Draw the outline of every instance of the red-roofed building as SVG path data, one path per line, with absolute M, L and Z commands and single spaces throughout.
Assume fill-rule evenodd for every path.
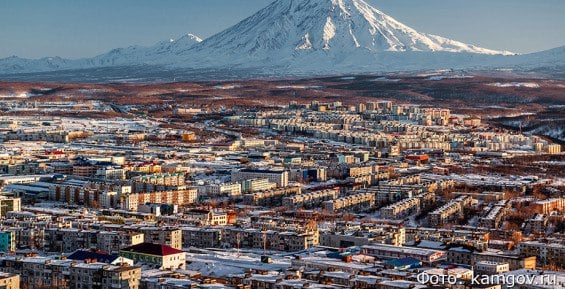
M 159 269 L 185 269 L 186 265 L 186 254 L 182 251 L 169 246 L 149 243 L 143 243 L 135 245 L 120 250 L 120 256 L 132 259 L 136 263 L 141 263 L 147 265 L 152 265 Z
M 419 161 L 423 163 L 427 163 L 429 159 L 429 156 L 427 154 L 424 154 L 420 155 L 408 155 L 404 158 L 408 160 Z

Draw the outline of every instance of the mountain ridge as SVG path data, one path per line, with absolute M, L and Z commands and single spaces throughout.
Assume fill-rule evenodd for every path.
M 12 57 L 0 59 L 0 74 L 30 73 L 79 69 L 100 69 L 104 68 L 151 65 L 167 70 L 256 70 L 266 75 L 289 74 L 338 74 L 397 71 L 444 68 L 463 69 L 505 67 L 511 66 L 530 68 L 542 63 L 550 66 L 563 65 L 565 49 L 555 49 L 537 54 L 516 55 L 510 52 L 487 49 L 438 36 L 419 32 L 375 8 L 363 0 L 277 0 L 234 25 L 204 40 L 192 34 L 187 34 L 175 40 L 162 41 L 150 47 L 134 46 L 114 49 L 106 53 L 90 58 L 71 60 L 55 57 L 49 57 L 33 60 Z

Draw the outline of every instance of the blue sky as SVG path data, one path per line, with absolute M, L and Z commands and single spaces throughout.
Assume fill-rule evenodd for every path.
M 269 4 L 270 0 L 82 0 L 0 0 L 0 58 L 15 55 L 31 58 L 47 56 L 60 56 L 70 58 L 90 57 L 118 47 L 133 45 L 151 45 L 159 41 L 178 37 L 186 33 L 193 33 L 204 38 L 214 34 L 234 24 Z M 522 53 L 539 51 L 565 45 L 565 0 L 365 0 L 377 8 L 419 31 L 434 34 L 493 49 L 506 50 Z

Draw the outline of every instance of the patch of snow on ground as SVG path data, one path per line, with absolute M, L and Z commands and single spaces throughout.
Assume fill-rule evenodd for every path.
M 241 88 L 244 86 L 238 85 L 218 85 L 213 87 L 216 89 L 226 90 L 233 89 Z
M 31 95 L 27 93 L 21 93 L 19 94 L 2 95 L 0 95 L 0 98 L 29 98 Z
M 490 86 L 501 87 L 519 87 L 534 88 L 538 88 L 541 86 L 537 83 L 529 82 L 516 82 L 504 83 L 496 82 L 498 83 L 494 83 L 486 84 Z
M 383 77 L 378 77 L 380 78 L 376 78 L 371 81 L 382 82 L 397 82 L 401 80 L 402 79 L 394 79 Z
M 446 79 L 465 79 L 474 78 L 474 76 L 460 75 L 454 75 L 450 76 L 432 76 L 427 79 L 429 80 L 436 81 Z
M 324 87 L 320 86 L 315 86 L 297 85 L 289 85 L 285 86 L 276 86 L 277 89 L 320 89 Z

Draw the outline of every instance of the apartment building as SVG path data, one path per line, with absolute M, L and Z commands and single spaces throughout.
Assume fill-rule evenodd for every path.
M 291 268 L 298 270 L 302 269 L 305 271 L 323 271 L 327 272 L 340 270 L 339 271 L 348 273 L 353 274 L 357 274 L 361 272 L 367 272 L 371 270 L 369 269 L 375 266 L 371 263 L 364 263 L 344 262 L 339 259 L 325 257 L 315 256 L 300 256 L 300 255 L 291 260 Z M 368 260 L 372 260 L 372 257 L 369 257 Z
M 561 152 L 561 145 L 557 144 L 549 144 L 544 147 L 545 152 L 549 154 L 560 154 Z
M 247 205 L 262 206 L 266 206 L 270 207 L 283 205 L 282 204 L 284 197 L 301 194 L 301 187 L 286 187 L 284 188 L 277 188 L 272 190 L 257 192 L 249 194 L 245 194 L 243 197 L 243 202 Z
M 184 216 L 191 219 L 199 220 L 201 225 L 208 226 L 222 226 L 227 225 L 228 221 L 228 214 L 225 212 L 210 210 L 195 209 L 191 209 L 184 212 Z
M 413 242 L 419 240 L 427 240 L 439 242 L 450 242 L 456 240 L 474 240 L 478 242 L 487 242 L 491 238 L 491 234 L 485 230 L 465 230 L 441 229 L 426 227 L 406 227 L 406 240 L 409 242 Z
M 327 172 L 325 167 L 309 167 L 307 168 L 294 168 L 289 170 L 289 181 L 306 182 L 323 182 L 327 180 Z
M 183 247 L 209 248 L 218 248 L 221 246 L 223 233 L 222 229 L 214 228 L 188 227 L 181 227 L 182 233 L 182 237 Z
M 234 248 L 252 248 L 285 251 L 291 252 L 296 251 L 301 251 L 319 245 L 319 234 L 318 230 L 305 229 L 298 231 L 277 231 L 273 230 L 247 229 L 231 227 L 225 227 L 223 232 L 222 243 L 226 244 Z
M 47 257 L 31 257 L 5 256 L 0 258 L 0 271 L 5 272 L 4 274 L 14 274 L 19 276 L 20 283 L 26 285 L 26 288 L 32 288 L 36 289 L 53 287 L 70 288 L 99 289 L 138 289 L 140 284 L 141 272 L 141 268 L 136 266 L 122 265 L 119 266 L 89 261 L 82 263 L 71 260 L 61 259 L 55 259 Z
M 361 250 L 362 254 L 384 259 L 395 259 L 409 257 L 417 259 L 426 264 L 431 264 L 444 258 L 446 253 L 444 251 L 427 249 L 419 248 L 411 248 L 407 247 L 397 246 L 382 244 L 373 244 L 369 245 L 361 246 Z
M 504 199 L 504 192 L 485 191 L 477 193 L 478 192 L 454 192 L 452 193 L 454 197 L 465 196 L 469 196 L 473 198 L 473 199 L 490 202 L 497 202 Z
M 537 201 L 530 205 L 530 206 L 536 213 L 545 214 L 549 214 L 554 211 L 563 211 L 565 208 L 565 198 L 551 198 L 553 199 L 541 200 Z
M 250 179 L 241 181 L 241 190 L 243 193 L 247 193 L 260 191 L 264 191 L 274 189 L 278 186 L 276 184 L 269 181 L 269 179 L 265 178 L 257 178 L 255 179 Z
M 143 234 L 145 243 L 149 243 L 169 246 L 176 249 L 182 249 L 182 230 L 170 227 L 140 227 L 133 229 Z
M 21 211 L 21 198 L 17 198 L 11 197 L 0 196 L 0 217 L 4 217 L 6 216 L 8 212 L 17 212 Z
M 39 163 L 35 162 L 23 162 L 19 163 L 1 164 L 0 165 L 0 174 L 11 175 L 31 175 L 40 174 L 41 170 L 39 166 Z
M 198 190 L 195 188 L 187 188 L 187 189 L 171 191 L 152 192 L 142 193 L 134 193 L 126 195 L 121 196 L 121 207 L 126 210 L 133 211 L 137 211 L 139 206 L 148 203 L 158 203 L 176 205 L 180 206 L 184 205 L 193 204 L 197 202 L 198 198 Z
M 209 196 L 223 196 L 236 197 L 241 195 L 242 193 L 242 185 L 243 184 L 234 182 L 234 183 L 213 184 L 205 186 L 204 189 L 205 194 Z
M 510 270 L 527 269 L 536 269 L 537 259 L 535 256 L 528 257 L 524 257 L 512 255 L 508 255 L 492 253 L 488 252 L 483 252 L 481 253 L 477 253 L 473 255 L 473 264 L 482 261 L 487 261 L 501 263 L 508 263 L 510 267 Z
M 531 233 L 536 234 L 541 234 L 541 235 L 545 234 L 549 219 L 547 215 L 541 214 L 535 214 L 533 217 L 528 220 L 528 223 Z
M 432 212 L 428 215 L 428 221 L 430 225 L 435 227 L 439 227 L 451 221 L 463 216 L 464 208 L 471 204 L 472 198 L 468 196 L 460 196 L 437 209 Z
M 374 193 L 367 192 L 365 193 L 360 193 L 347 196 L 339 198 L 334 200 L 330 200 L 323 202 L 323 208 L 331 212 L 335 212 L 339 211 L 366 208 L 372 207 L 375 203 L 375 197 Z
M 402 219 L 408 216 L 416 213 L 420 211 L 420 198 L 408 198 L 387 206 L 380 209 L 381 217 L 388 219 Z
M 288 182 L 289 176 L 288 172 L 283 170 L 271 170 L 249 169 L 244 169 L 237 171 L 233 171 L 231 175 L 231 180 L 234 182 L 240 182 L 244 180 L 262 178 L 267 178 L 270 182 L 274 183 L 279 187 L 284 187 L 288 186 Z
M 125 176 L 125 171 L 122 167 L 114 166 L 105 166 L 107 167 L 102 167 L 97 169 L 95 176 L 99 178 L 110 180 L 124 180 L 126 175 Z
M 8 253 L 13 252 L 16 250 L 16 243 L 15 232 L 11 231 L 0 231 L 0 252 Z
M 405 176 L 381 182 L 380 186 L 381 185 L 387 186 L 386 185 L 392 186 L 411 185 L 422 184 L 422 179 L 420 175 L 411 175 L 409 176 Z
M 118 254 L 121 249 L 131 246 L 139 244 L 144 242 L 144 235 L 145 234 L 131 231 L 100 231 L 97 236 L 97 249 L 106 252 L 110 254 Z
M 535 269 L 537 263 L 535 255 L 523 257 L 525 256 L 502 254 L 495 252 L 485 251 L 481 252 L 467 246 L 453 246 L 447 250 L 447 262 L 457 264 L 472 266 L 479 262 L 492 262 L 504 264 L 509 264 L 510 270 L 527 269 Z
M 133 177 L 133 181 L 140 183 L 148 183 L 157 185 L 170 186 L 180 186 L 185 185 L 185 175 L 181 172 L 176 173 L 161 173 L 146 175 L 134 178 Z
M 72 175 L 74 175 L 80 177 L 90 178 L 95 176 L 97 171 L 98 171 L 98 166 L 97 166 L 90 164 L 74 164 L 72 168 Z
M 156 216 L 157 217 L 161 217 L 161 216 L 177 214 L 178 212 L 178 205 L 163 204 L 157 203 L 147 203 L 145 204 L 139 205 L 137 211 L 141 213 L 148 213 Z
M 565 267 L 565 245 L 558 243 L 545 243 L 537 241 L 526 241 L 518 244 L 518 248 L 521 256 L 535 256 L 538 262 L 542 265 L 556 265 L 561 267 Z
M 510 265 L 507 263 L 500 263 L 489 261 L 480 261 L 476 262 L 474 267 L 474 271 L 479 274 L 488 274 L 490 275 L 506 273 L 506 272 L 510 271 Z
M 360 246 L 372 244 L 387 244 L 397 246 L 402 246 L 405 242 L 405 228 L 393 226 L 381 226 L 376 228 L 364 230 L 361 229 L 357 230 L 352 230 L 344 232 L 320 232 L 320 245 L 323 246 L 339 248 L 346 248 L 354 246 Z
M 72 228 L 46 228 L 44 231 L 44 251 L 55 253 L 70 253 L 80 249 L 86 249 L 97 248 L 98 237 L 99 231 L 93 230 L 83 230 Z
M 70 181 L 63 183 L 53 184 L 49 186 L 49 199 L 53 201 L 70 203 L 83 205 L 87 207 L 102 208 L 114 208 L 119 206 L 121 195 L 130 193 L 132 187 L 128 186 L 115 185 L 108 183 L 76 181 Z
M 501 200 L 491 208 L 487 215 L 483 217 L 479 218 L 479 225 L 484 227 L 497 229 L 499 227 L 504 218 L 509 211 L 510 207 L 510 202 L 503 200 Z
M 374 192 L 376 197 L 376 203 L 380 205 L 387 204 L 391 204 L 400 201 L 404 199 L 413 197 L 420 193 L 424 192 L 424 188 L 420 185 L 385 185 L 381 184 L 377 187 L 368 189 L 368 191 Z
M 10 227 L 5 231 L 9 231 L 12 235 L 10 239 L 13 239 L 14 245 L 9 245 L 3 241 L 1 242 L 5 245 L 0 245 L 0 247 L 10 248 L 12 246 L 19 249 L 41 249 L 43 246 L 44 236 L 43 234 L 45 225 L 27 221 L 25 222 L 9 222 L 12 220 L 6 220 L 5 224 Z M 5 240 L 8 241 L 7 235 Z
M 20 276 L 16 274 L 13 274 L 0 272 L 0 288 L 7 289 L 19 289 L 20 287 Z
M 130 230 L 111 231 L 101 230 L 84 230 L 73 228 L 45 228 L 43 231 L 44 237 L 42 241 L 43 250 L 47 252 L 60 253 L 70 253 L 82 249 L 96 249 L 114 254 L 122 248 L 140 243 L 144 241 L 144 234 Z M 161 240 L 156 237 L 155 240 Z
M 144 175 L 132 178 L 132 192 L 137 193 L 143 193 L 159 191 L 168 191 L 177 190 L 181 189 L 185 187 L 185 177 L 184 173 L 180 172 L 173 173 L 160 173 L 156 174 Z
M 327 189 L 325 190 L 317 191 L 285 197 L 283 198 L 282 203 L 283 206 L 289 208 L 308 208 L 317 207 L 325 201 L 330 200 L 336 199 L 339 195 L 339 191 L 335 189 Z
M 75 266 L 70 266 L 70 280 L 76 280 L 75 286 L 69 286 L 72 288 L 97 289 L 97 288 L 106 289 L 120 288 L 127 289 L 135 289 L 139 288 L 141 276 L 141 267 L 125 266 L 113 266 L 105 264 L 88 263 L 84 264 L 79 263 Z
M 2 134 L 1 137 L 4 141 L 14 140 L 23 141 L 43 141 L 57 143 L 68 143 L 70 140 L 69 136 L 69 132 L 63 131 L 14 131 L 4 134 Z

